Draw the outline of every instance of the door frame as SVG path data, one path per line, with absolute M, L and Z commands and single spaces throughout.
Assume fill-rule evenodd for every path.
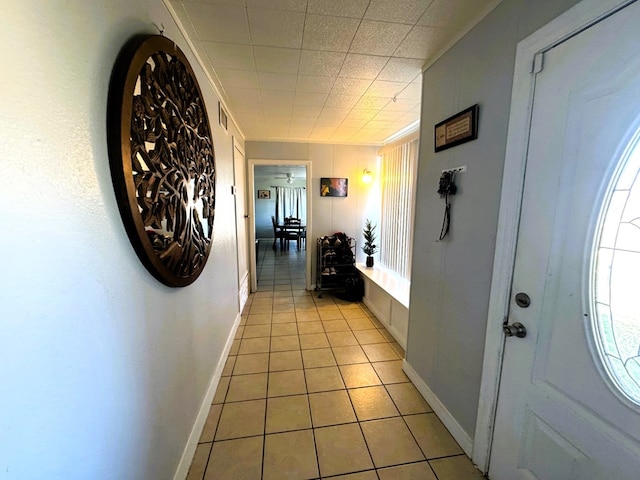
M 256 238 L 255 233 L 255 203 L 256 199 L 255 190 L 255 166 L 281 165 L 292 166 L 304 166 L 306 169 L 306 200 L 307 204 L 306 213 L 307 239 L 312 238 L 312 197 L 311 193 L 312 175 L 312 162 L 308 160 L 290 160 L 268 159 L 248 159 L 247 184 L 247 193 L 250 219 L 249 226 L 249 246 L 255 245 Z M 256 252 L 255 248 L 250 248 L 250 266 L 251 292 L 257 291 L 257 275 Z M 306 266 L 306 289 L 310 291 L 312 286 L 311 271 L 311 257 L 308 250 L 308 243 L 305 241 L 306 248 L 305 252 Z
M 236 237 L 238 253 L 237 262 L 238 292 L 238 304 L 239 312 L 242 312 L 248 298 L 250 287 L 251 276 L 249 239 L 247 223 L 248 223 L 247 201 L 248 193 L 245 185 L 243 202 L 244 212 L 241 212 L 243 216 L 243 224 L 245 231 L 245 241 L 243 246 L 238 243 L 238 229 L 242 227 L 239 224 L 237 199 L 239 195 L 235 187 L 233 191 L 236 199 L 234 204 L 236 217 Z M 232 136 L 232 144 L 233 152 L 232 152 L 234 176 L 234 186 L 241 182 L 246 183 L 246 172 L 247 168 L 246 155 L 243 145 L 237 140 L 235 136 Z M 241 278 L 240 265 L 240 249 L 244 248 L 247 267 L 246 277 Z M 236 157 L 238 151 L 242 155 L 244 172 L 244 178 L 239 178 L 236 169 Z
M 489 467 L 505 343 L 502 325 L 508 315 L 522 200 L 536 73 L 542 69 L 542 54 L 562 42 L 637 0 L 583 0 L 519 43 L 517 47 L 500 204 L 487 323 L 478 410 L 473 445 L 472 460 L 483 473 L 488 473 Z

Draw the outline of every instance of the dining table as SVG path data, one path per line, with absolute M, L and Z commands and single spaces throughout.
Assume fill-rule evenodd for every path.
M 294 233 L 296 234 L 297 244 L 298 250 L 300 250 L 303 242 L 306 238 L 306 225 L 299 223 L 290 223 L 284 222 L 286 223 L 281 223 L 277 224 L 277 228 L 282 231 Z

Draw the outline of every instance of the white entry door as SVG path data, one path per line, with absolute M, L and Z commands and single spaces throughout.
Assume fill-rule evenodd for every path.
M 237 250 L 239 306 L 241 312 L 248 298 L 250 286 L 249 280 L 248 229 L 248 216 L 246 204 L 246 167 L 244 151 L 234 138 L 233 143 L 234 169 L 235 197 Z
M 517 334 L 517 323 L 526 328 L 526 337 L 506 336 L 489 472 L 491 480 L 537 479 L 558 480 L 637 480 L 640 476 L 640 407 L 633 400 L 632 382 L 626 395 L 613 378 L 626 359 L 614 358 L 615 341 L 622 339 L 604 310 L 596 315 L 595 291 L 606 289 L 608 264 L 596 262 L 603 215 L 622 162 L 627 159 L 640 130 L 640 5 L 638 1 L 603 19 L 546 51 L 530 62 L 541 69 L 535 76 L 523 195 L 508 318 L 509 333 Z M 611 286 L 610 297 L 635 294 L 640 300 L 640 270 L 626 280 Z M 635 312 L 636 332 L 640 329 L 640 302 Z M 636 237 L 635 251 L 640 253 L 640 233 Z M 603 337 L 593 331 L 600 327 Z M 596 264 L 600 275 L 594 278 Z

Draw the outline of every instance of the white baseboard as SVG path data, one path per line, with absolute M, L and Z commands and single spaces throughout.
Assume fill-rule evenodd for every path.
M 174 480 L 186 480 L 196 449 L 210 410 L 212 402 L 224 369 L 227 357 L 229 353 L 241 320 L 241 316 L 238 312 L 231 331 L 212 377 L 208 388 L 197 415 L 186 445 L 174 476 Z
M 461 447 L 467 456 L 471 459 L 473 447 L 473 440 L 459 424 L 438 398 L 421 378 L 409 363 L 404 358 L 402 366 L 404 371 L 431 407 L 434 412 Z
M 249 284 L 249 272 L 248 270 L 242 279 L 241 279 L 239 287 L 239 308 L 240 312 L 243 312 L 245 306 L 248 299 L 250 287 Z

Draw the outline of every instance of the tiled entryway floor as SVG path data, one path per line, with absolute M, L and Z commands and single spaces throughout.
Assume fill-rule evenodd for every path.
M 304 251 L 272 251 L 269 245 L 260 249 L 259 290 L 250 297 L 244 312 L 189 473 L 188 480 L 265 480 L 330 478 L 360 480 L 424 479 L 429 480 L 472 480 L 483 479 L 401 369 L 403 350 L 363 304 L 343 301 L 325 292 L 318 299 L 318 292 L 304 291 Z

